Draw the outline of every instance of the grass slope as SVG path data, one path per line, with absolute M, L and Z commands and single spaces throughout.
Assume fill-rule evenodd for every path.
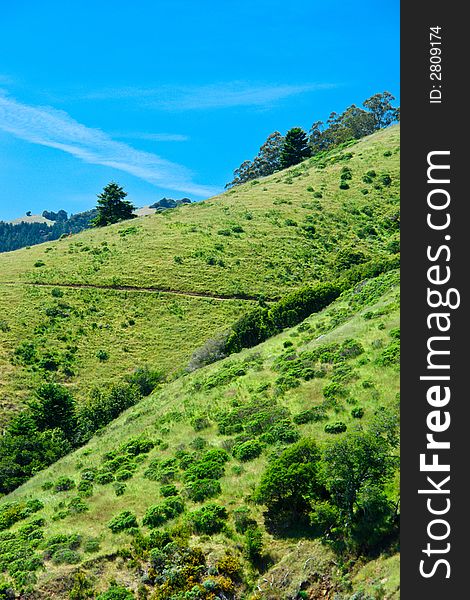
M 124 285 L 236 295 L 243 293 L 277 298 L 295 286 L 334 275 L 336 270 L 335 257 L 340 248 L 351 245 L 369 254 L 389 253 L 390 236 L 399 202 L 399 127 L 395 126 L 371 136 L 342 150 L 334 150 L 321 157 L 309 159 L 296 166 L 263 179 L 240 186 L 212 199 L 97 230 L 88 230 L 69 238 L 0 256 L 0 282 L 25 281 L 56 283 L 95 283 L 101 285 Z M 342 167 L 350 168 L 352 179 L 347 180 L 348 189 L 340 189 Z M 362 178 L 372 169 L 377 174 L 366 184 Z M 381 175 L 390 175 L 391 182 L 384 184 Z M 39 260 L 44 266 L 34 267 Z
M 82 570 L 94 579 L 96 592 L 104 591 L 112 579 L 136 591 L 149 561 L 145 557 L 138 564 L 118 549 L 129 548 L 131 537 L 125 533 L 112 534 L 107 525 L 111 518 L 124 509 L 134 511 L 143 532 L 142 519 L 148 506 L 162 501 L 161 483 L 144 476 L 151 466 L 202 447 L 231 448 L 234 435 L 221 435 L 218 423 L 229 413 L 257 402 L 266 406 L 283 408 L 293 430 L 321 441 L 333 437 L 324 431 L 325 424 L 341 420 L 353 431 L 359 421 L 351 416 L 352 408 L 364 408 L 364 415 L 360 422 L 365 427 L 379 407 L 397 407 L 398 367 L 395 360 L 381 361 L 396 341 L 394 337 L 399 321 L 399 303 L 398 273 L 393 271 L 360 285 L 343 295 L 327 309 L 260 345 L 164 385 L 159 391 L 124 413 L 88 444 L 39 474 L 0 502 L 0 507 L 8 503 L 40 499 L 45 508 L 10 528 L 17 533 L 29 522 L 44 518 L 44 524 L 36 527 L 46 541 L 56 535 L 80 534 L 82 541 L 71 564 L 47 555 L 44 571 L 38 568 L 35 598 L 67 598 L 73 573 Z M 243 563 L 245 575 L 237 584 L 237 598 L 295 598 L 302 590 L 312 598 L 349 598 L 353 592 L 363 590 L 377 598 L 397 598 L 397 557 L 382 557 L 371 563 L 353 565 L 347 576 L 336 567 L 333 554 L 316 540 L 272 537 L 263 527 L 262 507 L 251 504 L 250 498 L 270 455 L 286 445 L 282 441 L 273 444 L 268 441 L 259 457 L 245 463 L 231 457 L 220 480 L 221 494 L 213 500 L 226 507 L 229 514 L 228 529 L 211 536 L 193 536 L 190 543 L 202 547 L 209 564 L 215 564 L 227 548 Z M 55 492 L 49 488 L 61 477 L 71 478 L 77 486 L 85 469 L 102 468 L 104 454 L 115 451 L 137 435 L 152 440 L 156 445 L 139 459 L 122 495 L 116 495 L 114 483 L 94 484 L 92 497 L 82 498 L 87 512 L 74 514 L 69 507 L 78 490 Z M 326 362 L 312 379 L 305 380 L 300 374 L 289 381 L 282 377 L 282 368 L 293 358 L 331 344 L 341 344 L 352 338 L 364 351 L 345 360 L 340 368 Z M 246 504 L 261 528 L 268 557 L 262 574 L 248 565 L 241 553 L 244 538 L 234 530 L 233 511 Z M 325 391 L 332 382 L 340 383 L 342 393 L 327 408 L 327 420 L 296 425 L 290 420 L 304 411 L 323 404 L 327 395 Z M 183 469 L 176 468 L 174 483 L 184 498 Z M 195 510 L 201 505 L 186 498 L 186 510 Z M 397 484 L 389 491 L 390 497 L 397 498 Z M 173 524 L 186 519 L 182 514 Z
M 303 284 L 335 279 L 350 260 L 387 256 L 397 251 L 399 214 L 399 126 L 394 126 L 339 150 L 335 150 L 258 181 L 254 181 L 203 202 L 95 230 L 88 230 L 64 239 L 0 255 L 0 424 L 46 373 L 14 355 L 16 350 L 30 343 L 40 362 L 51 354 L 59 366 L 48 375 L 72 387 L 81 398 L 91 386 L 111 380 L 145 363 L 173 374 L 185 367 L 192 351 L 207 338 L 225 328 L 253 304 L 239 297 L 275 299 Z M 209 298 L 144 292 L 144 288 L 206 294 Z M 60 289 L 55 296 L 54 287 L 74 284 L 106 286 L 114 289 Z M 118 286 L 136 286 L 140 291 L 117 290 Z M 110 357 L 100 362 L 96 355 L 102 350 Z M 222 296 L 233 300 L 217 300 Z

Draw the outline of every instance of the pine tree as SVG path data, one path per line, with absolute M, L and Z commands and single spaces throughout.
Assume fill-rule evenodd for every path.
M 281 151 L 280 160 L 281 168 L 286 168 L 299 163 L 311 155 L 311 150 L 308 141 L 307 134 L 300 127 L 296 127 L 289 130 L 286 135 L 284 141 Z
M 116 182 L 111 182 L 104 188 L 102 193 L 98 195 L 97 209 L 98 213 L 97 217 L 93 221 L 94 226 L 105 226 L 114 223 L 133 218 L 137 215 L 132 214 L 135 209 L 132 203 L 124 199 L 128 195 Z

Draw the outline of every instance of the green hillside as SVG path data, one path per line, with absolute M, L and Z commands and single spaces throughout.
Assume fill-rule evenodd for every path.
M 398 514 L 399 300 L 399 126 L 395 126 L 309 159 L 292 168 L 234 188 L 218 197 L 0 255 L 0 425 L 4 430 L 0 446 L 0 525 L 0 599 L 193 600 L 399 600 Z M 220 345 L 220 334 L 229 330 L 238 334 L 237 343 Z M 200 358 L 219 353 L 212 365 Z
M 301 435 L 323 442 L 336 436 L 325 432 L 326 425 L 343 422 L 350 431 L 369 427 L 380 414 L 384 421 L 397 411 L 398 369 L 395 349 L 398 323 L 398 273 L 393 271 L 356 287 L 322 312 L 256 348 L 241 353 L 168 384 L 124 414 L 82 448 L 45 470 L 6 498 L 2 504 L 11 512 L 39 499 L 39 509 L 0 535 L 0 550 L 14 535 L 16 556 L 27 555 L 32 562 L 29 574 L 15 571 L 0 553 L 0 562 L 16 581 L 32 580 L 40 598 L 67 598 L 77 572 L 86 573 L 97 593 L 105 591 L 113 580 L 141 594 L 173 589 L 166 578 L 154 578 L 152 568 L 158 552 L 148 547 L 148 536 L 158 530 L 142 524 L 149 507 L 166 502 L 164 494 L 175 493 L 184 506 L 184 513 L 164 524 L 178 538 L 202 549 L 206 566 L 200 580 L 235 591 L 237 598 L 349 597 L 355 591 L 364 590 L 378 598 L 398 598 L 397 560 L 385 556 L 363 567 L 364 561 L 350 562 L 348 575 L 340 567 L 332 551 L 308 535 L 267 532 L 263 518 L 263 506 L 253 503 L 253 495 L 268 461 Z M 225 508 L 228 515 L 223 528 L 212 535 L 194 533 L 186 524 L 190 515 L 204 503 L 192 498 L 188 472 L 213 448 L 227 452 L 228 459 L 215 483 L 214 497 L 207 500 Z M 262 531 L 263 549 L 262 565 L 251 564 L 244 552 L 245 534 L 237 529 L 243 506 Z M 125 510 L 136 516 L 139 534 L 135 528 L 112 534 L 109 525 L 111 519 Z M 243 440 L 259 440 L 261 454 L 247 458 L 238 449 Z M 392 480 L 387 493 L 391 501 L 396 502 L 398 482 Z M 238 570 L 234 575 L 226 555 L 227 549 Z M 294 360 L 301 361 L 302 370 L 290 368 Z M 352 416 L 354 409 L 364 415 L 359 419 Z M 157 598 L 171 598 L 167 594 L 151 596 Z M 30 553 L 43 558 L 33 561 Z M 299 596 L 300 589 L 311 595 Z
M 226 328 L 260 298 L 271 301 L 302 285 L 334 280 L 351 264 L 391 255 L 398 250 L 399 204 L 399 127 L 395 126 L 359 141 L 307 160 L 301 164 L 258 181 L 253 181 L 209 200 L 97 230 L 88 230 L 64 239 L 0 255 L 0 400 L 4 419 L 46 375 L 69 386 L 81 398 L 95 384 L 113 380 L 145 364 L 172 375 L 183 371 L 193 350 L 213 334 Z M 109 358 L 100 361 L 96 353 Z
M 367 254 L 390 253 L 390 240 L 399 200 L 399 127 L 395 126 L 371 136 L 342 150 L 332 150 L 324 156 L 318 155 L 296 166 L 263 179 L 240 186 L 209 200 L 97 230 L 88 230 L 69 238 L 0 256 L 0 282 L 82 283 L 113 286 L 123 285 L 192 292 L 203 292 L 214 295 L 238 295 L 278 297 L 295 286 L 327 277 L 337 270 L 335 259 L 339 249 L 351 245 Z M 351 179 L 343 179 L 349 189 L 340 189 L 343 168 L 350 169 Z M 364 182 L 364 178 L 371 169 L 376 173 Z

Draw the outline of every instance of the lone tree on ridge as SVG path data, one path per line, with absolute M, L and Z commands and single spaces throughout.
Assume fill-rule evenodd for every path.
M 125 220 L 135 218 L 133 212 L 135 208 L 131 202 L 125 199 L 127 193 L 116 182 L 111 182 L 104 188 L 102 193 L 98 195 L 97 208 L 98 213 L 97 217 L 93 220 L 93 224 L 100 227 L 119 222 Z

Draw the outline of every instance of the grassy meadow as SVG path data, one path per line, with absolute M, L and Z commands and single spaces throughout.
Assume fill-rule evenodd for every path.
M 365 427 L 379 407 L 396 409 L 398 394 L 398 369 L 396 360 L 384 366 L 379 359 L 394 340 L 393 335 L 399 324 L 399 280 L 397 272 L 392 271 L 343 296 L 327 309 L 259 346 L 166 384 L 159 391 L 124 413 L 88 444 L 50 467 L 8 496 L 9 503 L 39 498 L 45 507 L 33 517 L 41 516 L 45 520 L 44 537 L 79 534 L 83 541 L 79 552 L 83 568 L 91 575 L 101 573 L 96 590 L 104 590 L 113 578 L 135 589 L 135 573 L 131 561 L 116 556 L 116 549 L 128 546 L 131 537 L 126 533 L 111 534 L 107 524 L 123 507 L 135 513 L 140 524 L 148 507 L 164 499 L 161 494 L 162 483 L 145 477 L 152 462 L 170 460 L 182 452 L 193 452 L 195 448 L 230 448 L 231 436 L 220 434 L 219 420 L 237 406 L 245 406 L 256 398 L 284 408 L 293 429 L 303 436 L 313 437 L 322 443 L 332 436 L 325 432 L 325 425 L 340 420 L 352 431 L 359 425 Z M 126 480 L 123 495 L 116 495 L 116 481 L 101 485 L 94 484 L 92 496 L 85 499 L 86 513 L 73 514 L 67 511 L 85 471 L 102 468 L 104 455 L 117 450 L 136 436 L 155 441 L 157 445 L 139 461 L 132 477 Z M 334 555 L 318 542 L 306 539 L 303 543 L 307 558 L 318 557 L 332 590 L 362 589 L 379 585 L 388 598 L 397 598 L 396 561 L 382 559 L 375 567 L 356 565 L 347 581 L 334 568 Z M 249 505 L 252 515 L 262 527 L 262 507 L 254 505 L 251 498 L 270 455 L 276 452 L 277 445 L 267 444 L 260 456 L 246 463 L 231 457 L 220 480 L 221 492 L 215 500 L 225 506 L 230 514 L 240 506 Z M 263 530 L 264 540 L 272 565 L 261 577 L 247 566 L 247 575 L 240 589 L 267 588 L 265 583 L 272 575 L 281 595 L 296 586 L 299 578 L 309 580 L 319 567 L 318 561 L 312 561 L 311 571 L 302 572 L 301 565 L 294 558 L 299 551 L 299 540 L 275 538 Z M 299 378 L 287 389 L 282 388 L 277 365 L 288 354 L 300 355 L 320 347 L 343 343 L 353 339 L 364 350 L 346 363 L 339 377 L 331 364 L 324 364 L 324 376 L 306 381 Z M 196 539 L 213 562 L 228 548 L 239 555 L 242 539 L 229 521 L 229 531 Z M 325 402 L 325 389 L 334 381 L 341 381 L 341 400 L 328 408 L 326 420 L 296 425 L 295 416 Z M 46 571 L 37 573 L 43 596 L 55 597 L 58 576 L 65 583 L 78 566 L 46 562 Z M 62 477 L 73 479 L 74 489 L 56 493 L 48 487 Z M 183 497 L 185 493 L 183 471 L 178 468 L 172 480 Z M 88 540 L 97 540 L 96 552 L 83 552 Z M 351 416 L 353 408 L 362 408 L 364 413 L 360 420 Z M 185 499 L 187 510 L 196 509 L 200 503 Z M 285 577 L 281 562 L 290 560 L 289 576 Z M 388 493 L 396 500 L 398 480 Z M 60 598 L 64 586 L 56 594 Z M 14 531 L 25 524 L 20 522 Z
M 391 270 L 352 286 L 325 308 L 262 343 L 191 372 L 186 368 L 194 351 L 258 306 L 265 306 L 306 285 L 338 281 L 349 268 L 399 253 L 399 126 L 392 126 L 364 139 L 307 160 L 294 167 L 232 189 L 215 198 L 0 255 L 0 428 L 19 413 L 43 381 L 58 383 L 71 392 L 79 405 L 84 405 L 94 389 L 122 380 L 137 368 L 147 367 L 163 376 L 153 392 L 100 428 L 95 428 L 88 441 L 47 468 L 37 468 L 30 480 L 0 499 L 0 600 L 10 585 L 25 599 L 170 600 L 319 600 L 399 600 L 399 554 L 396 534 L 385 536 L 373 551 L 340 549 L 334 487 L 324 489 L 309 522 L 282 528 L 282 510 L 275 523 L 259 491 L 264 475 L 294 448 L 313 439 L 322 452 L 334 443 L 375 432 L 382 439 L 396 435 L 399 403 L 399 271 Z M 379 493 L 371 480 L 356 503 L 356 514 L 369 510 L 386 531 L 392 520 L 379 518 L 399 502 L 398 440 L 387 446 L 392 470 Z M 314 528 L 319 513 L 326 525 L 321 537 Z M 287 491 L 302 504 L 302 490 Z M 296 466 L 301 478 L 307 459 Z

